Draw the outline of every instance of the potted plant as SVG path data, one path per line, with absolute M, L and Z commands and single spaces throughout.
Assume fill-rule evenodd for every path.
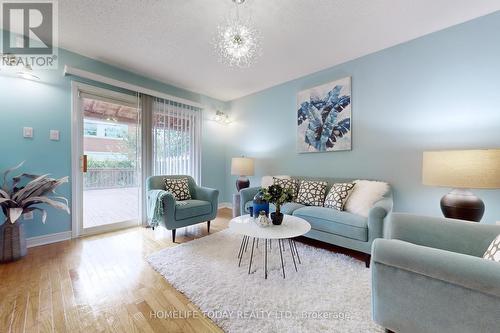
M 47 211 L 37 206 L 40 204 L 45 204 L 54 208 L 64 210 L 69 214 L 68 201 L 65 197 L 57 196 L 55 189 L 64 183 L 68 183 L 68 177 L 57 179 L 50 178 L 48 175 L 35 175 L 23 173 L 12 178 L 10 182 L 7 179 L 9 173 L 21 167 L 24 162 L 15 167 L 7 170 L 3 173 L 3 181 L 0 191 L 0 206 L 5 217 L 5 221 L 0 227 L 0 262 L 7 262 L 16 260 L 26 255 L 27 251 L 23 220 L 21 218 L 22 215 L 37 210 L 42 213 L 42 222 L 45 223 L 47 216 Z
M 274 204 L 276 207 L 276 211 L 271 214 L 271 219 L 274 225 L 280 225 L 283 220 L 283 215 L 281 212 L 281 207 L 284 203 L 292 201 L 293 196 L 291 189 L 285 189 L 279 185 L 272 185 L 267 188 L 262 188 L 264 199 L 269 202 Z

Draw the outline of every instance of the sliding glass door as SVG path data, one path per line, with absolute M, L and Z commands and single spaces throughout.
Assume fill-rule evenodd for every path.
M 190 175 L 199 185 L 201 181 L 201 138 L 202 108 L 147 95 L 128 94 L 95 87 L 85 84 L 73 82 L 73 155 L 72 159 L 73 171 L 73 237 L 109 231 L 121 228 L 147 224 L 145 191 L 143 185 L 149 175 Z
M 141 166 L 140 157 L 141 129 L 141 120 L 137 97 L 105 90 L 88 88 L 80 90 L 78 95 L 81 115 L 80 137 L 82 157 L 82 178 L 81 187 L 82 209 L 80 230 L 84 234 L 101 232 L 139 224 L 141 216 L 140 209 L 141 195 L 142 191 L 140 177 Z

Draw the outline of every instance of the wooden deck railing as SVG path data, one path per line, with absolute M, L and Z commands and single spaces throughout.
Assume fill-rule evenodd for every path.
M 107 168 L 91 169 L 90 167 L 84 175 L 84 189 L 88 190 L 95 189 L 102 189 L 119 188 L 134 187 L 138 186 L 137 175 L 137 171 L 134 169 Z

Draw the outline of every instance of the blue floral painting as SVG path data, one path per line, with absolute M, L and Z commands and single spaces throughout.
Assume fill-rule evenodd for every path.
M 298 137 L 297 148 L 298 152 L 321 152 L 351 150 L 351 78 L 347 77 L 336 81 L 299 92 L 298 97 L 297 113 Z

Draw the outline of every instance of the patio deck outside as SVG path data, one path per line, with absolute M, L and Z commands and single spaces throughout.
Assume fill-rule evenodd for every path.
M 84 196 L 83 227 L 88 228 L 132 220 L 138 219 L 139 215 L 139 189 L 137 182 L 136 171 L 133 169 L 89 169 L 84 178 Z

